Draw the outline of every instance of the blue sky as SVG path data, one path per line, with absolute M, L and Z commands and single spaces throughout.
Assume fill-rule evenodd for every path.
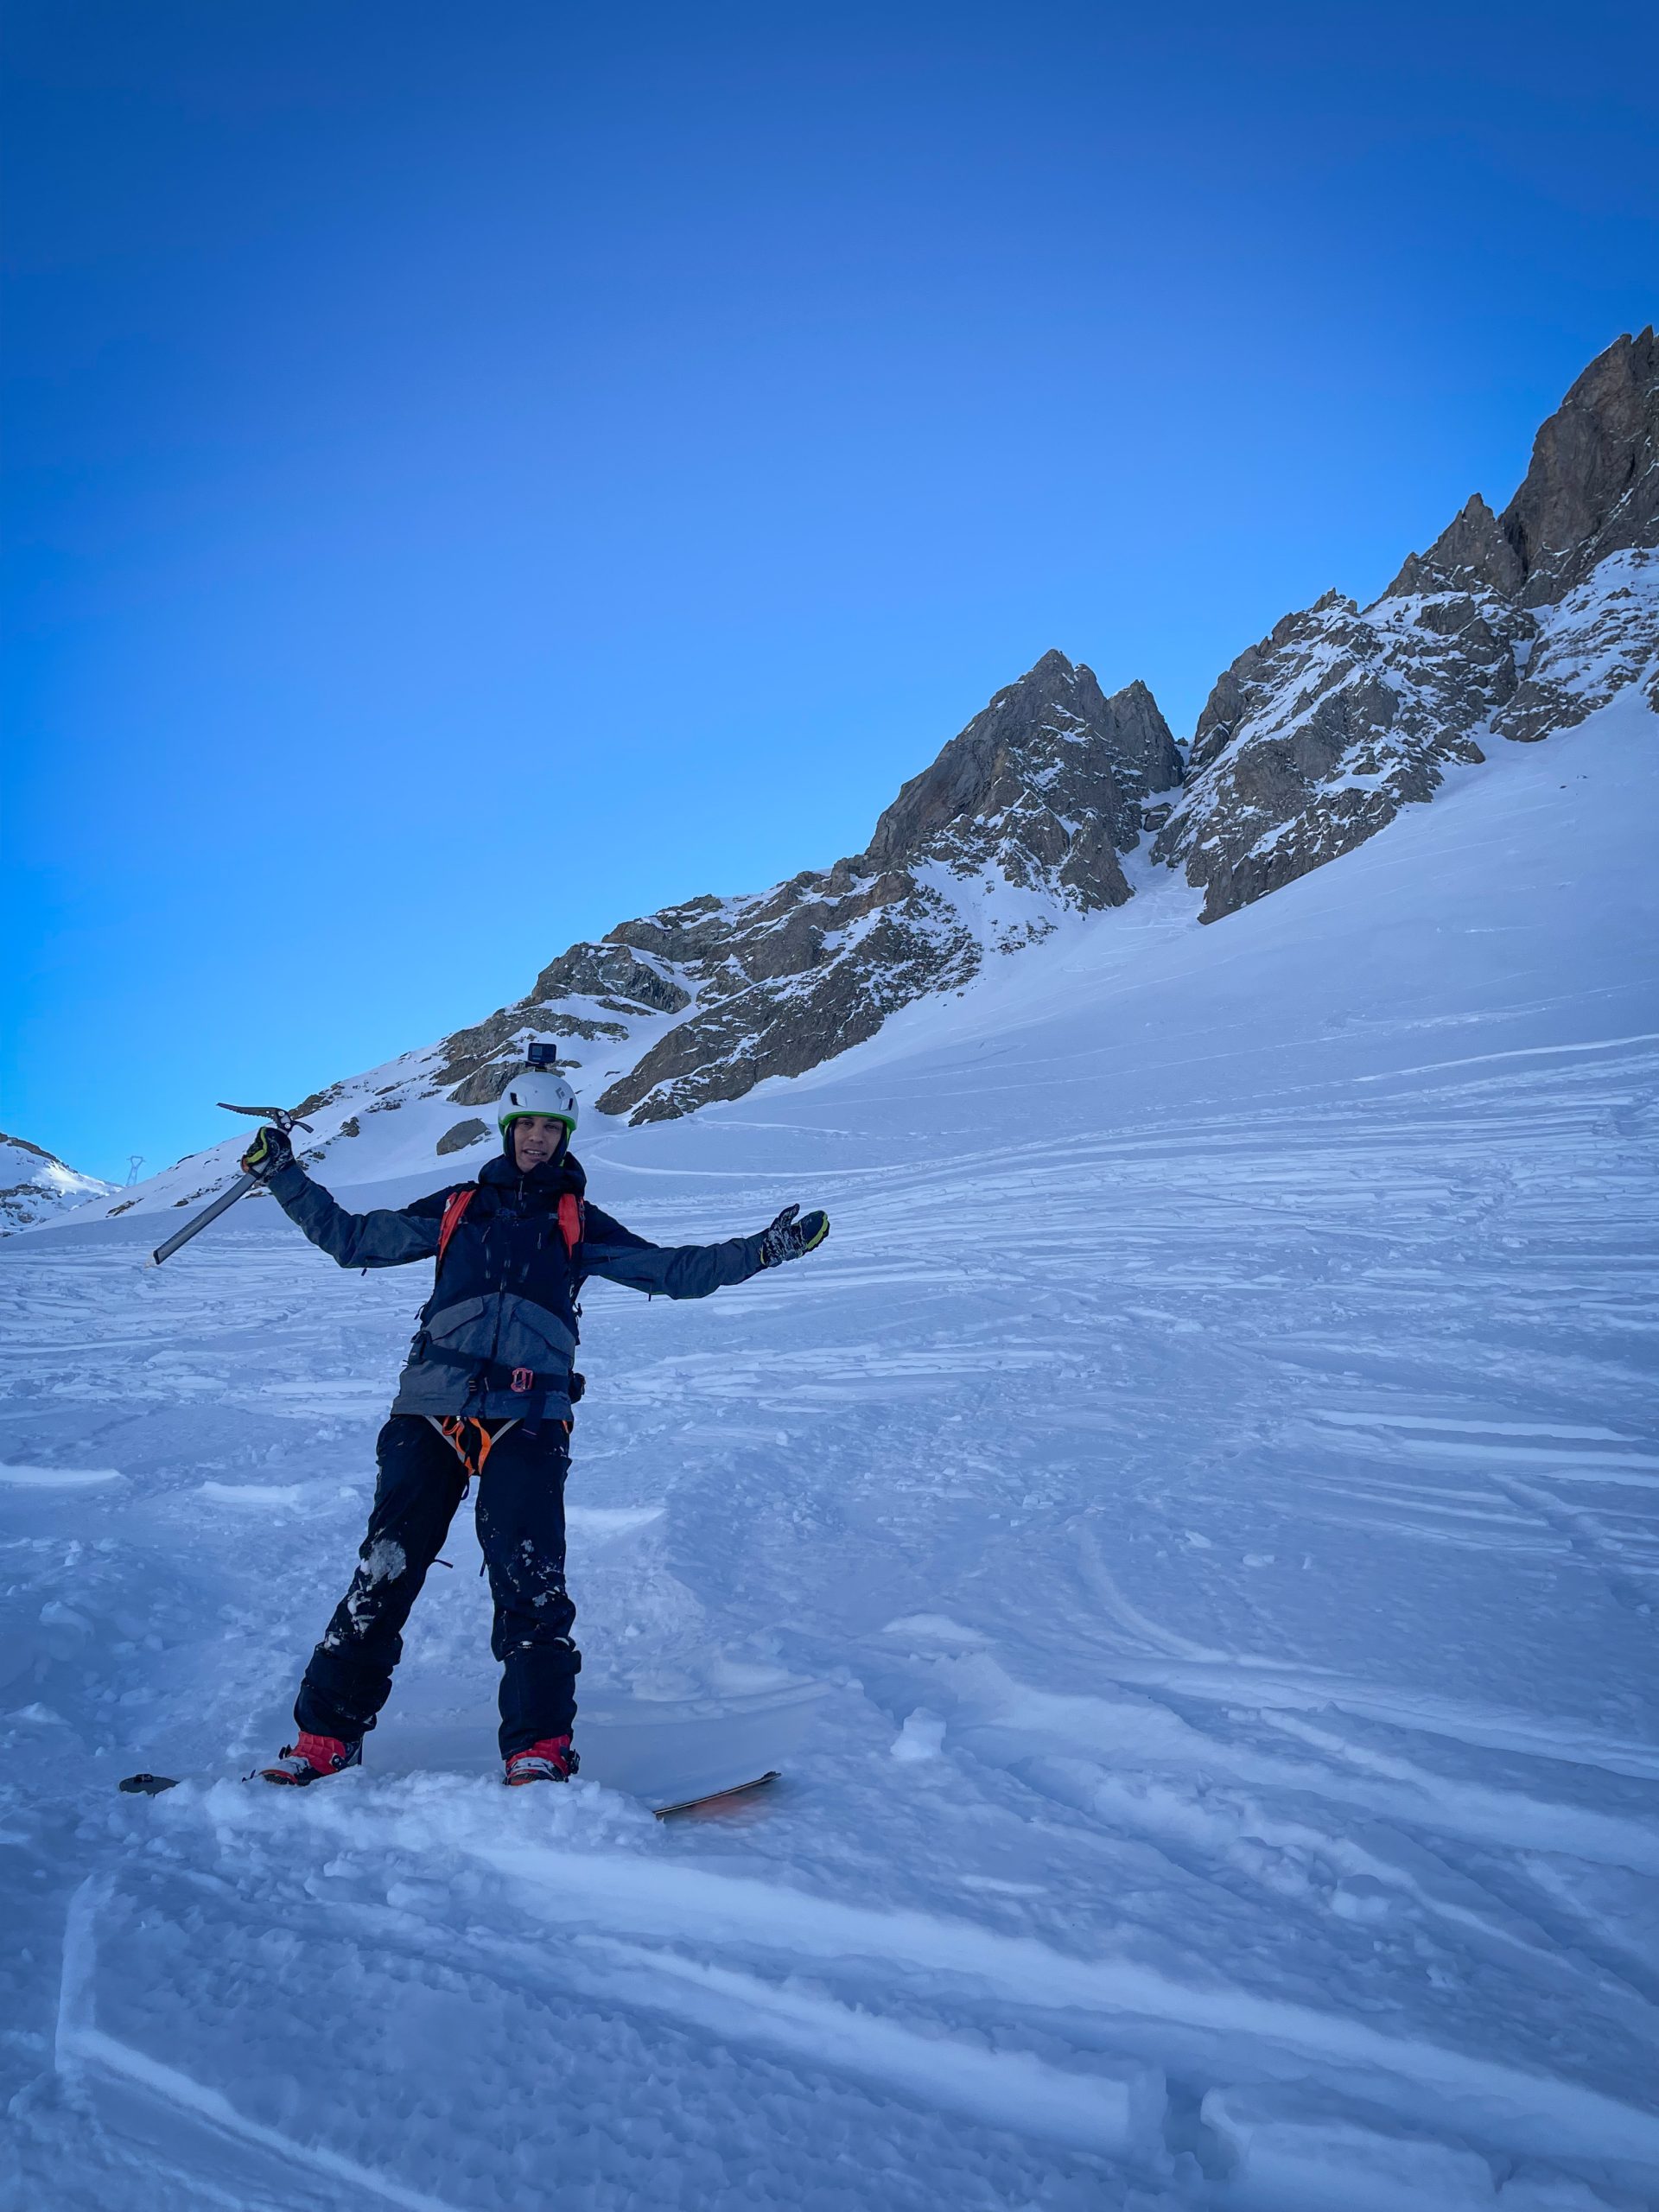
M 1000 687 L 1056 645 L 1116 686 L 1144 677 L 1183 735 L 1221 666 L 1329 583 L 1367 596 L 1478 487 L 1499 504 L 1523 471 L 1533 429 L 1589 357 L 1659 309 L 1659 40 L 1648 7 L 1185 8 L 1047 5 L 450 6 L 427 0 L 163 1 L 156 7 L 19 0 L 4 86 L 6 245 L 6 1128 L 111 1177 L 138 1151 L 156 1167 L 225 1132 L 216 1097 L 292 1097 L 491 1011 L 569 941 L 695 892 L 747 890 L 861 847 L 880 807 Z

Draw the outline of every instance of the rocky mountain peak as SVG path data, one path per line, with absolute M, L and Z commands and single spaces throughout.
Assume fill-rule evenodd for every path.
M 1527 577 L 1524 561 L 1504 531 L 1498 517 L 1478 492 L 1424 554 L 1410 554 L 1383 595 L 1386 599 L 1434 591 L 1488 589 L 1507 598 L 1517 597 Z
M 1500 520 L 1524 570 L 1523 604 L 1534 607 L 1557 603 L 1612 552 L 1653 545 L 1659 531 L 1659 346 L 1651 325 L 1635 336 L 1623 335 L 1588 365 L 1537 434 L 1528 474 Z
M 1107 699 L 1092 670 L 1051 649 L 1024 676 L 999 692 L 922 773 L 908 781 L 882 815 L 860 864 L 869 868 L 905 868 L 933 857 L 957 862 L 982 846 L 1016 868 L 1016 881 L 1058 855 L 1060 809 L 1075 796 L 1084 811 L 1108 818 L 1110 847 L 1128 850 L 1141 834 L 1138 806 L 1148 793 L 1178 785 L 1182 770 L 1178 747 L 1148 689 L 1138 681 Z M 1084 903 L 1117 903 L 1116 884 L 1078 881 Z M 1017 851 L 1022 830 L 1028 850 Z
M 1335 592 L 1281 621 L 1219 677 L 1196 728 L 1185 789 L 1154 849 L 1205 889 L 1204 919 L 1215 920 L 1347 850 L 1384 827 L 1403 804 L 1430 799 L 1452 764 L 1478 765 L 1491 739 L 1533 741 L 1579 720 L 1625 684 L 1642 681 L 1659 704 L 1659 365 L 1652 329 L 1620 339 L 1589 365 L 1538 433 L 1526 478 L 1501 516 L 1476 494 L 1425 553 L 1410 555 L 1382 598 L 1363 611 Z
M 1527 475 L 1500 517 L 1476 493 L 1426 553 L 1409 555 L 1384 598 L 1429 592 L 1486 590 L 1530 608 L 1558 603 L 1611 552 L 1653 544 L 1659 511 L 1659 350 L 1650 327 L 1636 335 L 1624 334 L 1588 365 L 1537 433 Z

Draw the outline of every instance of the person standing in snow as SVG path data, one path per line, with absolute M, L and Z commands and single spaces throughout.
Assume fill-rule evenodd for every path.
M 575 1094 L 553 1067 L 532 1065 L 507 1084 L 497 1107 L 504 1148 L 472 1184 L 449 1186 L 404 1208 L 350 1214 L 303 1171 L 283 1131 L 262 1127 L 240 1165 L 263 1182 L 305 1234 L 343 1267 L 385 1267 L 436 1258 L 436 1275 L 377 1446 L 378 1486 L 355 1575 L 307 1666 L 293 1713 L 298 1737 L 261 1776 L 271 1783 L 303 1785 L 361 1763 L 362 1740 L 389 1695 L 405 1621 L 473 1477 L 480 1478 L 475 1517 L 494 1604 L 493 1652 L 502 1666 L 499 1741 L 508 1784 L 569 1778 L 579 1764 L 571 1742 L 580 1655 L 570 1636 L 575 1612 L 565 1589 L 564 1492 L 573 1405 L 582 1382 L 572 1371 L 582 1282 L 594 1274 L 650 1294 L 697 1299 L 813 1249 L 829 1233 L 827 1215 L 789 1206 L 762 1232 L 709 1245 L 657 1247 L 585 1201 L 586 1174 L 569 1147 L 578 1121 Z

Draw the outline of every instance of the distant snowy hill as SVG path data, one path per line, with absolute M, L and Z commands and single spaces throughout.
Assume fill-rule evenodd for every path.
M 1452 768 L 1480 768 L 1496 748 L 1548 737 L 1625 693 L 1659 709 L 1659 354 L 1652 329 L 1619 340 L 1586 369 L 1538 435 L 1527 478 L 1501 516 L 1477 496 L 1368 609 L 1334 592 L 1286 619 L 1218 678 L 1184 760 L 1151 693 L 1138 681 L 1107 696 L 1090 671 L 1053 651 L 1002 692 L 887 807 L 864 852 L 749 897 L 692 899 L 571 947 L 548 963 L 525 996 L 471 1027 L 315 1095 L 305 1106 L 315 1134 L 306 1157 L 347 1183 L 469 1166 L 497 1141 L 488 1109 L 531 1033 L 559 1037 L 587 1112 L 643 1123 L 675 1119 L 778 1077 L 797 1077 L 872 1038 L 903 1007 L 980 985 L 1058 930 L 1174 875 L 1215 921 L 1364 843 L 1410 803 L 1432 800 Z M 233 1171 L 245 1132 L 122 1196 L 111 1211 L 181 1206 L 219 1186 Z
M 118 1186 L 73 1171 L 51 1154 L 22 1138 L 0 1133 L 0 1236 L 56 1217 L 93 1199 L 113 1197 Z

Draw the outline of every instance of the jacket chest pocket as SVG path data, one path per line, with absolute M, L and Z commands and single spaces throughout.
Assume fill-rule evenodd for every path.
M 478 1348 L 480 1325 L 492 1302 L 481 1296 L 455 1301 L 431 1315 L 416 1333 L 412 1349 L 417 1357 L 429 1345 L 435 1348 L 471 1351 Z

